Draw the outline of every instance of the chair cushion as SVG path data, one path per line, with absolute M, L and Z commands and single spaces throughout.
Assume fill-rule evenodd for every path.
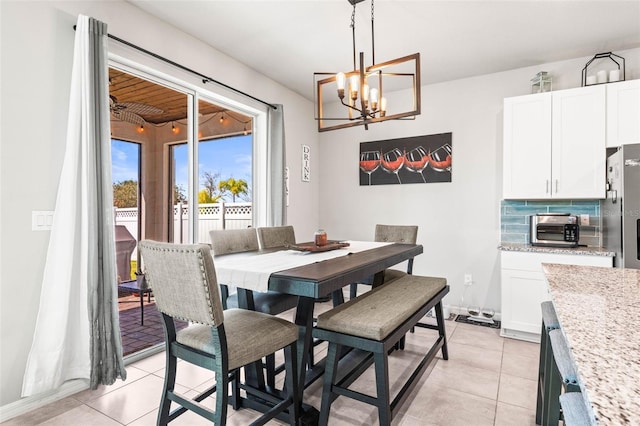
M 273 315 L 277 315 L 293 308 L 297 307 L 298 297 L 294 295 L 287 294 L 271 291 L 265 292 L 253 292 L 254 306 L 256 311 Z M 227 308 L 238 308 L 238 300 L 237 293 L 234 293 L 227 298 Z
M 394 281 L 376 288 L 329 311 L 318 316 L 317 327 L 351 335 L 363 337 L 375 340 L 382 340 L 398 327 L 446 286 L 446 278 L 425 277 L 416 275 L 407 275 Z
M 228 365 L 230 370 L 234 369 L 258 360 L 267 355 L 271 354 L 297 340 L 298 336 L 298 326 L 286 320 L 259 312 L 240 309 L 231 309 L 224 311 L 224 325 L 228 348 Z M 211 327 L 198 324 L 194 324 L 176 333 L 177 342 L 210 354 L 217 355 L 213 340 Z

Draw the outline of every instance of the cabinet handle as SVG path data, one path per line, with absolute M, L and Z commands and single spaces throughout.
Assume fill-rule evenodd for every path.
M 546 182 L 545 190 L 545 194 L 549 193 L 549 181 L 548 179 L 544 182 Z
M 556 179 L 555 182 L 555 191 L 557 195 L 558 192 L 558 179 Z

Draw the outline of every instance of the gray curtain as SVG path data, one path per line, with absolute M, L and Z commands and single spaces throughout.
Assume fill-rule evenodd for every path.
M 277 109 L 269 108 L 268 117 L 269 131 L 268 138 L 269 184 L 267 189 L 270 196 L 268 199 L 268 226 L 280 226 L 286 224 L 286 213 L 285 176 L 286 154 L 285 134 L 283 109 L 283 105 L 276 105 Z
M 108 73 L 107 25 L 89 17 L 90 63 L 95 77 L 88 82 L 92 87 L 89 93 L 95 93 L 95 99 L 89 100 L 89 105 L 95 105 L 94 114 L 95 125 L 91 127 L 94 133 L 88 142 L 95 145 L 95 207 L 96 221 L 95 250 L 97 250 L 97 280 L 88 282 L 88 296 L 91 338 L 90 354 L 91 360 L 91 372 L 90 385 L 93 390 L 100 384 L 108 385 L 113 384 L 118 377 L 126 379 L 126 371 L 124 367 L 119 321 L 113 206 L 113 187 L 111 173 L 111 154 Z
M 70 379 L 88 379 L 93 390 L 100 384 L 110 385 L 119 377 L 124 380 L 126 376 L 122 354 L 118 311 L 111 169 L 111 155 L 108 86 L 107 25 L 94 19 L 79 15 L 76 28 L 65 153 L 59 184 L 43 279 L 36 327 L 24 377 L 22 395 L 28 396 L 55 389 Z

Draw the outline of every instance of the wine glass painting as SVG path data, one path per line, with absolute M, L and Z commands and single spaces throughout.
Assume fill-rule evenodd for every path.
M 365 142 L 360 143 L 359 161 L 360 175 L 360 185 L 365 186 L 396 184 L 425 183 L 440 183 L 451 182 L 453 152 L 452 133 L 442 133 L 438 134 Z

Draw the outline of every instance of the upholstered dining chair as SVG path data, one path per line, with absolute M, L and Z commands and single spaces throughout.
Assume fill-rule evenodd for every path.
M 387 242 L 400 243 L 415 244 L 417 239 L 418 226 L 404 225 L 389 225 L 377 224 L 375 230 L 374 241 L 379 242 Z M 389 268 L 384 271 L 384 283 L 393 281 L 405 275 L 412 273 L 413 263 L 413 258 L 408 260 L 406 272 L 396 269 Z M 368 285 L 372 285 L 372 279 L 368 282 L 354 283 L 350 284 L 350 299 L 356 298 L 357 293 L 357 288 L 358 284 Z
M 286 373 L 284 399 L 272 407 L 252 424 L 264 424 L 288 408 L 290 425 L 296 424 L 299 415 L 296 345 L 298 334 L 298 327 L 286 320 L 262 313 L 239 309 L 223 310 L 220 298 L 213 259 L 208 245 L 185 245 L 144 240 L 139 245 L 144 263 L 146 279 L 154 292 L 157 309 L 161 314 L 165 331 L 166 359 L 165 378 L 157 424 L 165 425 L 188 410 L 193 411 L 217 425 L 225 425 L 227 415 L 229 383 L 239 387 L 239 368 L 260 360 L 265 356 L 281 349 L 285 350 Z M 215 372 L 215 383 L 201 394 L 191 399 L 175 391 L 176 367 L 178 358 Z M 200 402 L 215 392 L 215 411 Z M 185 320 L 191 323 L 189 327 L 176 332 L 174 319 Z M 246 392 L 264 398 L 264 392 L 254 392 L 253 388 L 245 384 L 243 388 Z M 240 392 L 236 391 L 232 401 L 234 408 L 239 405 Z M 177 403 L 180 407 L 170 412 L 171 402 Z
M 295 243 L 295 235 L 292 225 L 282 227 L 250 228 L 235 230 L 210 230 L 210 239 L 214 256 L 237 253 L 267 248 L 279 247 L 289 243 Z M 272 291 L 258 292 L 253 291 L 252 294 L 254 310 L 266 314 L 277 315 L 296 307 L 298 300 L 297 296 Z M 267 385 L 271 387 L 275 387 L 275 375 L 282 371 L 283 367 L 276 369 L 275 364 L 275 356 L 270 355 L 265 358 Z M 228 287 L 221 283 L 225 293 L 222 298 L 224 309 L 239 308 L 238 293 L 228 294 Z

